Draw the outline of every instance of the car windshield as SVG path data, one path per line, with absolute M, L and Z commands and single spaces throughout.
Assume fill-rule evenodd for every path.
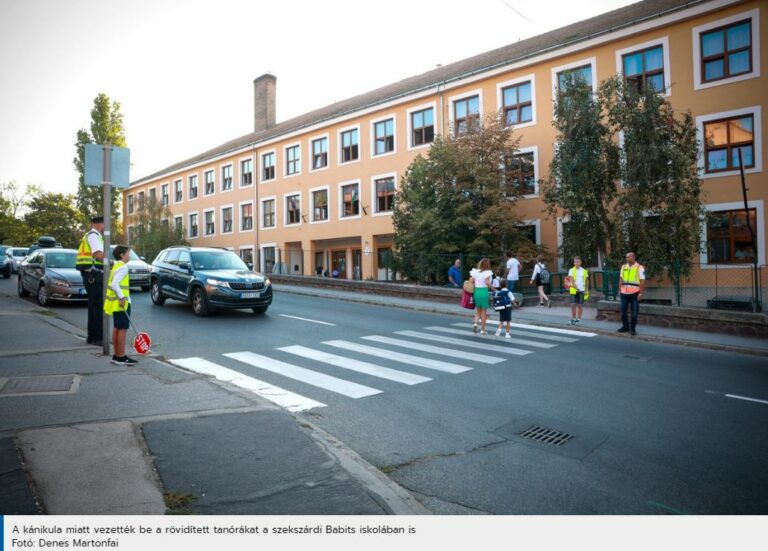
M 28 249 L 24 248 L 14 248 L 12 251 L 13 256 L 18 257 L 23 257 L 27 255 L 27 253 Z
M 54 253 L 46 255 L 46 266 L 50 268 L 75 268 L 76 252 L 61 252 L 59 253 Z
M 207 251 L 205 252 L 193 252 L 192 257 L 193 266 L 197 270 L 249 270 L 244 263 L 238 256 L 233 253 L 226 251 Z

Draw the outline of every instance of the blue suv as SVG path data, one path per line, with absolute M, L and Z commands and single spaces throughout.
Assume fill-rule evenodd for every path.
M 273 295 L 271 283 L 264 275 L 254 272 L 234 253 L 225 249 L 176 246 L 168 248 L 158 254 L 151 266 L 150 285 L 150 293 L 152 301 L 155 305 L 163 305 L 167 298 L 180 300 L 191 304 L 196 316 L 207 316 L 215 309 L 240 309 L 251 308 L 254 313 L 261 314 L 266 312 L 272 301 Z

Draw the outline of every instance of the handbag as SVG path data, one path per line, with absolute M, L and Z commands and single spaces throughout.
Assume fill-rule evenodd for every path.
M 473 294 L 475 289 L 475 285 L 474 282 L 468 279 L 468 280 L 464 281 L 463 285 L 463 289 L 466 293 Z
M 474 300 L 472 294 L 465 291 L 462 294 L 460 302 L 461 307 L 472 310 L 476 309 L 475 308 Z

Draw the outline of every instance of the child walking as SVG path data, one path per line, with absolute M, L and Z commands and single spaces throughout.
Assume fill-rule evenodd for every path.
M 573 258 L 574 265 L 568 272 L 571 282 L 569 291 L 571 295 L 572 301 L 571 309 L 572 317 L 570 323 L 573 325 L 579 325 L 582 317 L 584 300 L 589 297 L 589 282 L 588 271 L 581 266 L 582 262 L 581 258 L 577 256 Z
M 112 339 L 114 350 L 111 363 L 118 365 L 134 365 L 139 362 L 128 357 L 125 352 L 126 336 L 130 321 L 130 304 L 129 271 L 126 264 L 130 257 L 130 248 L 119 244 L 112 253 L 116 261 L 111 270 L 103 309 L 106 314 L 113 317 L 113 324 Z
M 495 298 L 494 303 L 502 304 L 504 308 L 499 310 L 499 324 L 495 336 L 500 336 L 504 324 L 506 321 L 506 338 L 510 338 L 512 304 L 514 300 L 514 295 L 508 288 L 508 283 L 506 279 L 500 279 L 500 289 L 495 292 L 494 297 Z

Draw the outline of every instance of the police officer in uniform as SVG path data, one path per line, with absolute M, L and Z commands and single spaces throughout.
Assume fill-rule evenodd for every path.
M 88 306 L 87 343 L 99 346 L 103 346 L 103 306 L 104 244 L 102 234 L 104 226 L 102 216 L 95 216 L 91 218 L 92 227 L 83 237 L 78 248 L 76 260 L 76 267 L 81 272 L 87 293 Z

